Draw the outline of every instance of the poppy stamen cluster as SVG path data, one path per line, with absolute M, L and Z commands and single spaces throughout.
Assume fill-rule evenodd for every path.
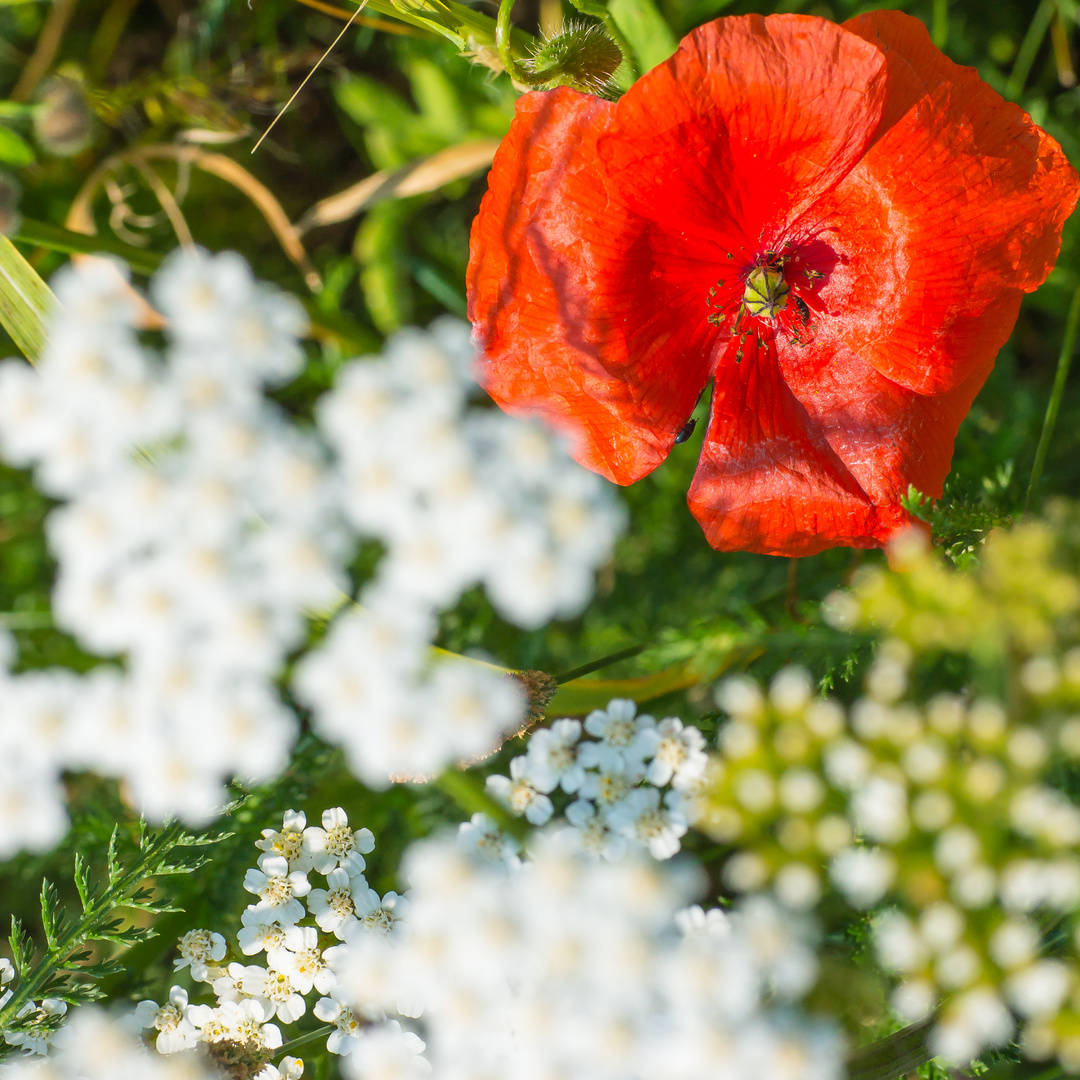
M 745 341 L 752 333 L 759 347 L 767 347 L 779 330 L 792 345 L 808 345 L 812 312 L 823 313 L 827 309 L 816 294 L 815 283 L 825 278 L 825 271 L 808 265 L 809 256 L 786 240 L 778 249 L 766 248 L 734 277 L 718 279 L 707 295 L 708 323 L 721 331 L 727 325 L 730 335 L 728 352 L 738 364 L 743 358 Z M 817 261 L 825 263 L 826 257 L 818 252 Z M 726 257 L 733 260 L 735 256 L 729 252 Z

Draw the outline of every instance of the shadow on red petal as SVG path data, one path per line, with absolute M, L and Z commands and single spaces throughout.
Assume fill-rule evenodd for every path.
M 741 362 L 735 363 L 736 342 L 731 345 L 716 370 L 710 425 L 687 501 L 713 547 L 719 550 L 748 550 L 771 555 L 808 556 L 833 546 L 880 547 L 899 522 L 883 522 L 878 511 L 830 447 L 783 380 L 772 341 L 761 344 L 753 337 L 746 339 Z

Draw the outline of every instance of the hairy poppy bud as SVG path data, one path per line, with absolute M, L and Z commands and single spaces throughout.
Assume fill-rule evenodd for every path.
M 77 154 L 89 144 L 92 133 L 92 114 L 81 85 L 74 79 L 66 77 L 57 77 L 47 81 L 40 94 L 38 104 L 34 114 L 34 126 L 36 138 L 44 150 L 59 156 L 71 156 Z
M 18 210 L 21 190 L 18 180 L 11 174 L 0 170 L 0 236 L 12 235 L 18 228 L 21 222 L 21 216 Z
M 527 65 L 531 73 L 548 86 L 567 86 L 587 93 L 604 94 L 610 88 L 612 76 L 622 61 L 622 52 L 599 24 L 569 23 L 559 34 L 544 41 Z

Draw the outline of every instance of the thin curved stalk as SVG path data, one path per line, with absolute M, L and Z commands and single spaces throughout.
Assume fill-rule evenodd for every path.
M 1057 6 L 1057 0 L 1041 0 L 1018 51 L 1006 88 L 1006 96 L 1013 99 L 1017 98 L 1023 90 L 1039 49 L 1050 25 Z
M 1034 504 L 1057 419 L 1075 348 L 1078 328 L 1080 324 L 1080 285 L 1074 292 L 1067 320 L 1053 386 L 1047 408 L 1025 499 L 1024 512 L 1029 512 Z

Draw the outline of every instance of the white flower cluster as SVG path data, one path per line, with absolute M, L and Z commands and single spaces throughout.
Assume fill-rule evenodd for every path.
M 257 868 L 248 869 L 243 886 L 258 899 L 244 911 L 236 941 L 243 956 L 266 955 L 265 964 L 223 963 L 228 949 L 223 935 L 198 928 L 181 937 L 175 970 L 189 968 L 194 981 L 211 985 L 216 1004 L 191 1004 L 186 989 L 173 985 L 168 1003 L 142 1001 L 134 1014 L 142 1027 L 156 1029 L 156 1047 L 161 1054 L 173 1054 L 202 1044 L 239 1046 L 252 1056 L 282 1047 L 280 1024 L 291 1024 L 307 1013 L 307 995 L 319 994 L 312 1011 L 317 1018 L 334 1027 L 326 1042 L 331 1053 L 350 1055 L 372 1037 L 379 1053 L 387 1031 L 410 1046 L 413 1037 L 377 1013 L 355 1014 L 342 997 L 331 963 L 334 945 L 353 933 L 389 936 L 408 905 L 405 899 L 392 891 L 382 897 L 366 883 L 364 855 L 374 850 L 374 839 L 369 829 L 352 830 L 341 807 L 324 811 L 321 827 L 307 827 L 305 814 L 287 810 L 280 830 L 263 830 Z M 302 1074 L 302 1064 L 294 1059 L 285 1080 L 296 1080 Z M 312 888 L 311 873 L 325 877 L 325 887 Z M 260 1073 L 260 1080 L 278 1080 L 273 1075 Z
M 630 845 L 645 846 L 655 859 L 668 859 L 677 853 L 688 826 L 686 796 L 701 783 L 708 760 L 700 730 L 673 717 L 657 721 L 647 714 L 637 715 L 634 701 L 614 698 L 604 710 L 594 710 L 583 722 L 563 718 L 531 734 L 525 754 L 510 761 L 510 776 L 488 776 L 487 789 L 513 812 L 535 825 L 545 825 L 555 811 L 551 796 L 558 788 L 574 798 L 563 812 L 585 849 L 613 861 L 622 857 Z
M 716 700 L 731 716 L 718 738 L 721 754 L 711 763 L 698 810 L 704 830 L 744 848 L 724 865 L 724 880 L 737 891 L 753 893 L 768 886 L 792 909 L 816 904 L 827 876 L 853 907 L 864 909 L 887 905 L 873 920 L 873 940 L 882 965 L 898 977 L 892 1007 L 903 1020 L 917 1021 L 939 1006 L 931 1044 L 936 1054 L 957 1065 L 1012 1038 L 1019 1027 L 1027 1056 L 1058 1059 L 1070 1070 L 1080 1069 L 1080 959 L 1073 936 L 1080 906 L 1080 809 L 1041 775 L 1051 759 L 1050 731 L 1036 723 L 1013 721 L 997 701 L 940 694 L 922 707 L 904 699 L 912 653 L 903 642 L 885 642 L 867 678 L 866 693 L 847 712 L 833 702 L 813 698 L 807 673 L 789 668 L 775 678 L 767 696 L 748 678 L 730 680 L 719 687 Z M 1061 929 L 1054 955 L 1045 955 L 1043 921 L 1052 918 Z
M 164 1058 L 149 1052 L 125 1021 L 114 1019 L 99 1007 L 85 1006 L 75 1011 L 70 1022 L 55 1035 L 55 1044 L 47 1058 L 26 1058 L 5 1063 L 0 1069 L 5 1080 L 219 1080 L 221 1073 L 197 1055 L 186 1055 L 181 1058 Z M 297 1074 L 289 1076 L 271 1066 L 259 1074 L 256 1080 L 296 1080 Z
M 433 839 L 414 846 L 405 860 L 411 899 L 408 918 L 394 938 L 353 935 L 335 959 L 343 993 L 357 1008 L 420 1015 L 433 1073 L 449 1080 L 480 1076 L 558 1077 L 562 1080 L 693 1080 L 713 1075 L 735 1080 L 825 1080 L 842 1075 L 840 1037 L 830 1028 L 798 1021 L 785 1007 L 785 1000 L 798 997 L 814 979 L 814 958 L 793 920 L 767 900 L 758 900 L 731 915 L 698 908 L 676 914 L 700 885 L 696 874 L 676 863 L 657 864 L 635 852 L 616 864 L 588 856 L 570 831 L 536 836 L 530 858 L 520 864 L 470 855 L 476 844 Z
M 31 1055 L 45 1055 L 58 1035 L 68 1010 L 68 1004 L 61 999 L 46 997 L 39 1003 L 29 1000 L 18 1012 L 13 1026 L 4 1033 L 4 1039 L 9 1045 L 20 1047 L 24 1053 Z M 15 978 L 15 969 L 9 960 L 4 958 L 0 960 L 0 985 L 7 985 Z M 12 997 L 13 992 L 9 987 L 0 996 L 0 1008 Z
M 438 609 L 455 601 L 464 589 L 480 581 L 503 616 L 527 628 L 579 610 L 590 594 L 593 570 L 606 558 L 623 519 L 618 506 L 606 497 L 603 481 L 575 465 L 540 425 L 517 422 L 500 412 L 467 407 L 472 352 L 464 325 L 440 320 L 427 335 L 407 330 L 391 341 L 382 359 L 348 364 L 339 375 L 336 391 L 322 402 L 317 415 L 339 464 L 342 506 L 352 527 L 382 541 L 388 551 L 358 608 L 339 618 L 322 647 L 300 663 L 295 683 L 299 697 L 312 707 L 317 729 L 345 746 L 355 772 L 370 785 L 385 786 L 388 777 L 425 777 L 450 763 L 484 755 L 521 720 L 522 702 L 516 686 L 481 664 L 432 663 L 428 651 Z
M 483 582 L 502 613 L 528 627 L 580 608 L 621 524 L 618 508 L 600 480 L 574 465 L 540 429 L 467 405 L 469 352 L 465 327 L 448 323 L 395 338 L 384 357 L 349 363 L 318 409 L 318 428 L 296 424 L 263 392 L 299 373 L 304 315 L 296 300 L 258 284 L 240 257 L 187 251 L 171 258 L 152 283 L 152 299 L 166 320 L 163 351 L 148 348 L 137 336 L 138 299 L 115 265 L 95 259 L 58 274 L 50 338 L 36 369 L 16 360 L 0 364 L 0 448 L 9 462 L 34 467 L 38 484 L 62 503 L 48 518 L 48 537 L 59 566 L 53 606 L 57 622 L 92 652 L 121 659 L 80 678 L 64 670 L 8 677 L 11 648 L 0 649 L 0 788 L 0 858 L 21 846 L 49 848 L 64 829 L 60 772 L 87 769 L 121 777 L 144 814 L 206 820 L 224 803 L 223 779 L 267 779 L 282 767 L 297 724 L 274 687 L 287 655 L 306 642 L 309 616 L 347 607 L 320 646 L 300 667 L 296 687 L 321 732 L 344 743 L 357 774 L 374 785 L 402 775 L 426 775 L 458 759 L 488 753 L 520 719 L 523 701 L 515 683 L 490 665 L 446 659 L 430 664 L 436 613 L 472 583 Z M 388 551 L 359 608 L 349 603 L 348 565 L 361 534 L 380 538 Z
M 154 281 L 154 301 L 169 321 L 165 356 L 156 356 L 135 337 L 135 307 L 114 264 L 96 261 L 57 276 L 58 313 L 36 370 L 14 360 L 0 365 L 0 444 L 8 461 L 36 465 L 37 483 L 66 503 L 50 515 L 47 534 L 60 568 L 53 598 L 56 621 L 97 654 L 124 656 L 126 670 L 102 666 L 81 684 L 56 672 L 38 679 L 39 708 L 53 711 L 52 737 L 66 748 L 54 767 L 85 768 L 125 777 L 139 806 L 155 819 L 177 811 L 190 820 L 206 819 L 222 801 L 221 779 L 231 774 L 266 779 L 283 766 L 295 723 L 269 685 L 286 655 L 306 634 L 305 608 L 330 604 L 346 581 L 336 566 L 346 550 L 323 482 L 320 450 L 263 397 L 262 388 L 294 376 L 303 360 L 296 338 L 306 321 L 295 300 L 260 288 L 239 256 L 174 258 Z M 16 720 L 5 700 L 6 726 L 29 730 L 37 724 Z

